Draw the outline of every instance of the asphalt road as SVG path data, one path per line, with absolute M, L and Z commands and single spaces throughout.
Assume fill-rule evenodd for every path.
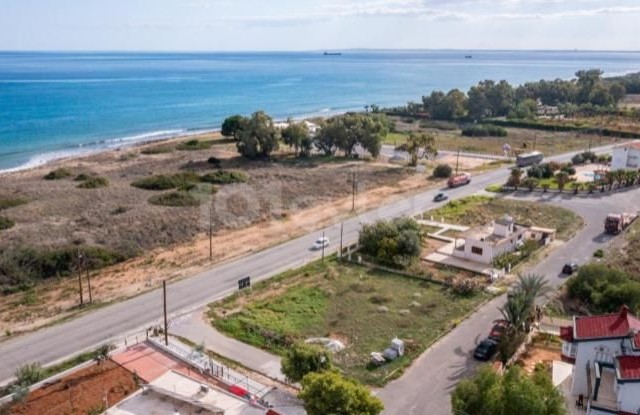
M 472 356 L 475 346 L 487 336 L 494 320 L 502 317 L 498 309 L 506 300 L 506 294 L 489 302 L 424 353 L 401 378 L 388 385 L 378 393 L 385 405 L 384 414 L 428 415 L 448 415 L 452 413 L 450 401 L 450 395 L 458 381 L 471 375 L 479 364 Z M 640 191 L 635 189 L 604 196 L 597 193 L 589 196 L 578 196 L 554 194 L 532 194 L 524 193 L 514 199 L 533 201 L 537 203 L 549 203 L 573 210 L 585 219 L 586 225 L 576 236 L 564 245 L 552 251 L 550 255 L 531 268 L 523 271 L 545 276 L 551 287 L 558 287 L 566 281 L 566 276 L 561 275 L 562 266 L 568 262 L 587 263 L 592 259 L 594 251 L 603 247 L 615 237 L 603 234 L 603 222 L 606 215 L 611 212 L 632 211 L 637 210 Z
M 12 377 L 16 368 L 24 363 L 38 361 L 46 365 L 121 337 L 128 333 L 141 330 L 159 320 L 162 314 L 162 299 L 160 290 L 156 289 L 128 300 L 99 309 L 63 323 L 0 342 L 0 379 L 5 381 Z M 231 293 L 237 289 L 237 280 L 250 274 L 253 282 L 273 276 L 284 270 L 294 268 L 320 257 L 321 253 L 308 249 L 323 231 L 332 241 L 331 248 L 325 253 L 336 252 L 340 236 L 340 224 L 336 224 L 263 251 L 218 266 L 187 279 L 168 285 L 168 311 L 173 315 L 197 308 Z M 433 196 L 443 189 L 434 189 L 389 204 L 344 221 L 344 242 L 355 241 L 362 223 L 369 223 L 382 218 L 389 218 L 420 213 L 437 206 L 432 200 Z M 450 198 L 459 198 L 483 189 L 490 184 L 504 182 L 510 171 L 505 168 L 474 177 L 471 184 L 447 191 Z M 572 153 L 548 159 L 568 160 Z M 425 379 L 433 375 L 430 369 L 424 373 Z M 393 408 L 393 399 L 387 398 L 389 408 Z M 604 147 L 595 151 L 607 151 L 612 147 Z M 460 342 L 462 346 L 468 349 L 469 343 Z M 437 364 L 445 364 L 449 368 L 449 363 L 442 360 Z M 434 352 L 429 351 L 422 361 Z M 458 333 L 465 330 L 456 330 L 454 336 Z M 435 414 L 446 412 L 431 412 Z

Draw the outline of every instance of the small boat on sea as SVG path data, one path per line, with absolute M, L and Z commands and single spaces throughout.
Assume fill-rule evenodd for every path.
M 465 59 L 471 59 L 474 57 L 471 55 L 465 55 Z
M 324 54 L 324 56 L 341 56 L 342 54 L 343 53 L 337 52 L 329 52 L 325 51 Z

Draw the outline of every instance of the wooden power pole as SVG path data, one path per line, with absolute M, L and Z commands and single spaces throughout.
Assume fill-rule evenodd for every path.
M 168 328 L 167 309 L 167 305 L 166 284 L 166 280 L 163 280 L 163 297 L 164 325 L 164 329 L 165 345 L 168 346 Z

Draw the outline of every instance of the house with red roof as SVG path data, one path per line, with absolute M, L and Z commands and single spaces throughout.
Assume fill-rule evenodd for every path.
M 618 146 L 613 149 L 611 168 L 612 171 L 624 169 L 631 169 L 636 170 L 640 168 L 640 142 L 635 141 L 630 143 Z
M 640 414 L 640 319 L 630 313 L 628 307 L 623 306 L 619 312 L 614 314 L 574 317 L 572 326 L 561 327 L 561 334 L 563 342 L 562 357 L 564 361 L 574 363 L 572 386 L 571 390 L 577 401 L 584 401 L 588 414 L 597 415 L 617 414 L 621 415 Z

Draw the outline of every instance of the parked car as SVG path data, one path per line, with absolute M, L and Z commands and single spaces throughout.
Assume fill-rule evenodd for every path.
M 505 320 L 496 320 L 491 330 L 488 338 L 497 342 L 501 341 L 500 340 L 504 335 L 509 325 L 509 323 Z
M 313 245 L 313 249 L 318 250 L 322 249 L 323 247 L 325 248 L 329 246 L 330 242 L 329 238 L 327 237 L 321 237 L 316 240 Z
M 497 350 L 498 343 L 495 341 L 488 338 L 480 343 L 476 348 L 474 352 L 474 358 L 483 361 L 487 361 L 491 359 L 495 354 Z
M 437 202 L 444 201 L 448 199 L 448 197 L 446 194 L 442 193 L 437 193 L 433 200 L 435 202 Z
M 577 264 L 572 262 L 572 263 L 565 264 L 562 269 L 562 273 L 566 275 L 571 275 L 578 270 L 578 266 Z

